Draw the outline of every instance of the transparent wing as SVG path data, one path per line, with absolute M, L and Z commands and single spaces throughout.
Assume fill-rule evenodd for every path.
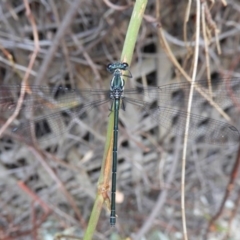
M 233 145 L 239 143 L 240 137 L 239 131 L 232 125 L 225 122 L 205 117 L 190 113 L 189 133 L 188 138 L 194 140 L 206 143 L 220 145 Z M 153 109 L 149 109 L 150 104 L 136 99 L 124 98 L 125 102 L 128 102 L 137 106 L 143 109 L 144 113 L 150 115 L 153 120 L 168 130 L 178 135 L 184 134 L 188 113 L 180 110 L 163 106 L 159 106 Z
M 70 131 L 66 122 L 70 122 L 70 120 L 78 120 L 85 111 L 90 111 L 91 108 L 97 107 L 101 105 L 110 101 L 109 99 L 105 99 L 97 102 L 91 102 L 75 109 L 66 111 L 65 116 L 61 115 L 61 112 L 59 111 L 39 117 L 35 118 L 32 120 L 26 120 L 16 126 L 10 126 L 10 132 L 17 135 L 21 139 L 26 143 L 31 144 L 33 141 L 33 132 L 38 142 L 45 142 L 56 138 L 61 136 L 65 133 Z M 66 118 L 66 114 L 68 115 Z
M 56 88 L 51 88 L 44 86 L 26 85 L 26 90 L 27 94 L 23 101 L 22 108 L 23 112 L 33 111 L 33 116 L 41 116 L 34 119 L 34 126 L 44 126 L 48 121 L 52 127 L 58 127 L 59 136 L 65 131 L 66 127 L 60 122 L 59 111 L 70 111 L 71 116 L 77 117 L 89 108 L 103 104 L 109 101 L 109 90 L 101 90 L 85 89 L 79 90 L 60 87 Z M 184 130 L 187 114 L 176 107 L 187 103 L 190 87 L 190 83 L 183 83 L 171 84 L 153 88 L 144 88 L 140 87 L 135 89 L 127 89 L 124 91 L 125 101 L 139 106 L 145 110 L 149 108 L 150 103 L 143 102 L 137 99 L 127 98 L 129 96 L 145 95 L 151 99 L 158 99 L 160 103 L 164 107 L 158 107 L 153 111 L 147 110 L 149 114 L 163 126 L 178 134 L 180 130 Z M 199 137 L 205 142 L 215 144 L 235 143 L 239 141 L 239 133 L 235 127 L 226 123 L 212 119 L 208 119 L 206 126 L 201 123 L 206 122 L 206 118 L 197 115 L 191 114 L 191 118 L 189 132 L 189 138 Z M 226 79 L 214 83 L 212 86 L 212 92 L 207 86 L 207 81 L 203 80 L 197 81 L 194 85 L 195 89 L 199 89 L 212 96 L 213 100 L 222 106 L 226 106 L 228 103 L 232 104 L 231 96 L 233 95 L 235 99 L 240 100 L 240 79 Z M 0 112 L 4 115 L 9 115 L 15 110 L 20 94 L 20 86 L 16 85 L 0 85 Z M 33 122 L 25 121 L 17 127 L 13 126 L 10 131 L 23 136 L 27 141 L 31 141 L 31 130 Z M 195 91 L 193 105 L 195 105 L 202 101 L 206 101 L 199 92 Z M 168 108 L 169 105 L 174 105 L 177 109 Z M 170 120 L 179 119 L 174 123 Z M 46 108 L 48 113 L 46 114 Z
M 76 89 L 72 89 L 64 87 L 51 88 L 47 86 L 25 85 L 24 87 L 26 90 L 26 96 L 23 101 L 22 107 L 25 111 L 34 110 L 38 110 L 42 108 L 48 108 L 54 111 L 65 109 L 73 108 L 81 104 L 88 102 L 92 102 L 100 100 L 109 98 L 109 90 L 105 90 L 99 89 L 95 90 L 91 89 L 84 89 L 80 90 Z M 20 96 L 21 86 L 19 85 L 0 85 L 0 112 L 13 112 L 15 109 Z
M 26 85 L 26 94 L 22 104 L 20 116 L 22 119 L 18 125 L 14 125 L 10 127 L 10 133 L 15 134 L 28 143 L 32 143 L 32 133 L 34 132 L 37 138 L 41 138 L 45 141 L 60 136 L 65 133 L 68 129 L 64 122 L 64 118 L 60 112 L 64 112 L 68 115 L 68 119 L 79 118 L 83 113 L 110 101 L 109 96 L 109 90 L 100 90 L 85 89 L 79 90 L 60 87 L 56 88 L 50 88 L 46 86 Z M 9 117 L 14 111 L 19 100 L 21 85 L 0 85 L 0 111 L 2 116 Z M 32 112 L 32 116 L 35 116 L 33 121 L 26 120 L 25 115 L 29 115 L 29 112 Z M 48 137 L 45 136 L 47 133 Z
M 207 80 L 199 80 L 194 83 L 194 89 L 195 89 L 193 97 L 193 107 L 197 107 L 199 103 L 203 103 L 207 101 L 198 90 L 205 93 L 209 96 L 221 107 L 227 107 L 232 104 L 235 99 L 240 105 L 240 78 L 227 78 L 223 79 L 213 80 L 209 88 Z M 179 83 L 164 85 L 157 87 L 151 87 L 145 88 L 140 86 L 136 88 L 132 89 L 126 89 L 124 92 L 124 96 L 132 98 L 138 95 L 143 95 L 147 98 L 157 100 L 161 106 L 170 106 L 179 107 L 186 106 L 188 101 L 189 93 L 191 85 L 187 82 L 179 82 Z

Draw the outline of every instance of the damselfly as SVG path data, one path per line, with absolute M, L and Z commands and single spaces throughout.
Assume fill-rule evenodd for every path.
M 75 89 L 63 87 L 58 87 L 52 88 L 44 86 L 29 85 L 25 86 L 17 85 L 0 85 L 0 111 L 9 117 L 16 107 L 21 87 L 26 87 L 26 95 L 23 101 L 21 114 L 34 116 L 42 114 L 42 116 L 32 118 L 28 116 L 30 120 L 18 121 L 11 126 L 8 133 L 16 136 L 28 144 L 31 144 L 36 137 L 37 141 L 46 141 L 53 137 L 60 136 L 69 130 L 66 126 L 64 122 L 59 122 L 60 116 L 60 112 L 66 114 L 69 119 L 80 119 L 89 109 L 97 107 L 111 101 L 111 112 L 114 116 L 113 139 L 113 151 L 111 203 L 110 225 L 115 225 L 116 220 L 115 201 L 116 184 L 117 162 L 119 111 L 121 107 L 124 111 L 128 103 L 135 105 L 143 112 L 145 117 L 150 116 L 152 120 L 156 122 L 176 134 L 182 134 L 184 130 L 187 117 L 190 117 L 189 133 L 188 138 L 196 141 L 200 141 L 211 144 L 222 145 L 238 144 L 239 140 L 239 132 L 236 127 L 229 123 L 198 115 L 193 113 L 189 114 L 181 109 L 186 106 L 191 85 L 187 82 L 183 82 L 155 87 L 143 87 L 139 85 L 135 88 L 129 89 L 124 89 L 125 82 L 124 77 L 132 77 L 128 68 L 128 63 L 112 63 L 107 66 L 107 70 L 113 75 L 110 85 L 110 89 L 106 90 L 98 89 Z M 214 106 L 218 106 L 230 109 L 233 104 L 229 94 L 234 88 L 233 98 L 240 103 L 240 80 L 236 78 L 214 82 L 212 91 L 206 80 L 199 80 L 194 83 L 195 94 L 193 100 L 193 108 L 197 107 L 201 102 L 209 103 Z M 139 96 L 146 96 L 151 101 L 142 101 Z M 158 106 L 154 107 L 153 101 L 157 102 Z M 122 73 L 128 71 L 127 76 Z M 45 109 L 49 109 L 46 114 Z M 4 121 L 0 121 L 1 126 Z

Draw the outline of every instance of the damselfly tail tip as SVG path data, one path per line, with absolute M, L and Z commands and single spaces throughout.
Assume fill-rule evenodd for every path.
M 111 227 L 114 227 L 116 222 L 116 217 L 114 216 L 110 216 L 110 223 Z

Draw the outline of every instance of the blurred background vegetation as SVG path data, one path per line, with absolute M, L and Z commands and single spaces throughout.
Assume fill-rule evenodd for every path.
M 83 237 L 95 198 L 106 136 L 106 130 L 110 106 L 105 106 L 92 110 L 80 121 L 75 121 L 62 113 L 56 117 L 64 126 L 64 134 L 58 134 L 59 129 L 52 130 L 55 135 L 39 141 L 38 148 L 29 143 L 28 132 L 23 131 L 20 137 L 13 134 L 8 127 L 0 141 L 0 240 L 53 239 L 57 233 L 72 236 Z M 113 1 L 27 0 L 6 1 L 1 0 L 0 8 L 0 84 L 12 85 L 18 99 L 25 73 L 30 69 L 26 84 L 37 85 L 44 85 L 52 89 L 66 87 L 71 90 L 85 88 L 108 88 L 111 77 L 106 70 L 106 64 L 120 60 L 123 44 L 135 2 L 126 0 Z M 117 228 L 110 228 L 108 207 L 102 210 L 94 239 L 182 239 L 181 203 L 180 198 L 182 139 L 147 119 L 142 123 L 136 109 L 127 106 L 126 111 L 120 113 L 117 200 Z M 186 175 L 186 210 L 189 239 L 239 239 L 240 210 L 238 206 L 240 193 L 238 174 L 238 146 L 209 146 L 192 141 L 188 145 Z M 151 86 L 173 83 L 185 80 L 184 73 L 190 77 L 193 69 L 194 47 L 196 28 L 196 2 L 169 0 L 149 0 L 139 34 L 130 68 L 133 78 L 127 81 L 126 88 L 140 84 Z M 240 34 L 240 4 L 238 0 L 201 1 L 201 17 L 197 79 L 207 79 L 240 78 L 239 70 Z M 239 113 L 239 102 L 227 100 L 220 107 L 229 114 L 232 123 L 240 130 Z M 218 112 L 199 100 L 193 107 L 193 112 L 212 118 L 221 119 Z M 12 124 L 18 125 L 32 117 L 31 110 L 21 111 Z M 72 108 L 74 103 L 70 93 L 61 102 L 68 108 Z M 1 107 L 0 122 L 1 127 L 10 115 Z M 8 95 L 8 90 L 0 89 L 1 99 Z M 34 33 L 39 37 L 39 50 L 34 42 Z M 233 95 L 239 93 L 240 82 L 233 90 Z M 26 1 L 29 5 L 32 14 L 26 14 Z M 35 52 L 37 54 L 32 66 L 28 66 Z M 48 124 L 55 126 L 51 119 L 47 118 Z M 34 18 L 36 26 L 34 30 L 31 24 Z M 168 99 L 180 96 L 172 93 Z M 38 101 L 38 106 L 45 105 Z M 179 64 L 174 63 L 174 58 Z

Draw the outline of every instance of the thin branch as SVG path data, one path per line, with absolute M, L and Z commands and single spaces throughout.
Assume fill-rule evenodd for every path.
M 186 240 L 188 239 L 187 232 L 185 206 L 185 172 L 186 164 L 187 146 L 189 127 L 190 121 L 190 117 L 192 102 L 194 87 L 194 83 L 196 79 L 197 67 L 199 51 L 199 47 L 200 29 L 200 0 L 197 0 L 196 11 L 196 43 L 195 48 L 194 61 L 192 79 L 188 103 L 186 124 L 184 138 L 183 152 L 182 161 L 182 169 L 181 180 L 182 178 L 181 185 L 181 200 L 182 218 L 182 222 L 184 239 Z
M 206 32 L 205 14 L 205 10 L 206 4 L 204 1 L 202 4 L 202 12 L 201 10 L 202 16 L 202 29 L 205 45 L 204 44 L 205 52 L 206 65 L 207 75 L 208 85 L 210 94 L 212 95 L 212 89 L 211 80 L 210 67 L 209 52 L 208 45 L 209 45 Z
M 165 202 L 166 202 L 168 195 L 168 188 L 165 188 L 160 191 L 155 205 L 152 209 L 151 213 L 149 215 L 145 220 L 145 222 L 136 235 L 134 233 L 133 238 L 136 240 L 142 239 L 144 235 L 145 234 L 146 234 L 153 225 L 155 219 L 160 216 L 160 214 Z M 180 150 L 180 142 L 181 140 L 180 135 L 179 135 L 176 142 L 176 146 L 174 148 L 174 154 L 173 159 L 174 159 L 172 164 L 171 169 L 166 180 L 165 186 L 171 186 L 172 183 L 174 179 L 177 168 L 179 158 Z
M 48 52 L 40 69 L 35 82 L 36 82 L 37 85 L 40 85 L 40 83 L 44 82 L 44 78 L 46 73 L 50 66 L 55 53 L 60 43 L 62 38 L 68 29 L 73 20 L 75 15 L 78 12 L 80 5 L 84 2 L 80 0 L 75 0 L 70 6 L 70 7 L 63 20 L 60 26 L 59 27 L 55 37 Z
M 70 203 L 76 214 L 83 229 L 86 228 L 86 224 L 82 216 L 74 199 L 69 193 L 64 185 L 57 175 L 49 165 L 44 158 L 44 157 L 39 151 L 32 147 L 29 147 L 29 148 L 38 159 L 44 168 L 52 178 L 58 185 L 63 193 L 66 197 Z
M 231 193 L 232 192 L 233 192 L 235 186 L 235 182 L 239 174 L 240 166 L 240 147 L 238 150 L 238 154 L 236 158 L 235 163 L 233 166 L 232 170 L 227 187 L 226 188 L 225 193 L 220 206 L 217 212 L 210 220 L 206 231 L 206 235 L 205 235 L 204 239 L 207 239 L 207 235 L 213 226 L 214 224 L 221 215 L 222 213 L 226 202 Z
M 171 60 L 175 66 L 186 79 L 190 84 L 191 82 L 191 78 L 180 65 L 177 60 L 175 56 L 173 54 L 166 40 L 163 29 L 161 27 L 159 28 L 158 28 L 161 38 L 161 40 L 162 44 L 165 49 L 166 53 Z M 218 104 L 213 101 L 213 99 L 200 88 L 196 85 L 195 86 L 195 90 L 199 92 L 210 104 L 211 105 L 219 112 L 219 114 L 229 122 L 231 122 L 231 118 L 226 114 Z M 196 43 L 195 46 L 196 48 Z
M 30 59 L 30 61 L 26 72 L 23 79 L 21 86 L 21 90 L 19 99 L 15 110 L 11 117 L 10 117 L 2 127 L 0 130 L 0 137 L 3 133 L 7 128 L 14 120 L 18 115 L 20 111 L 23 101 L 25 93 L 28 89 L 25 87 L 27 84 L 30 73 L 33 68 L 35 60 L 36 60 L 39 49 L 39 41 L 38 34 L 35 21 L 30 9 L 29 5 L 27 0 L 24 0 L 24 1 L 26 12 L 27 17 L 29 21 L 32 26 L 33 34 L 34 38 L 34 42 L 35 46 L 34 51 Z

